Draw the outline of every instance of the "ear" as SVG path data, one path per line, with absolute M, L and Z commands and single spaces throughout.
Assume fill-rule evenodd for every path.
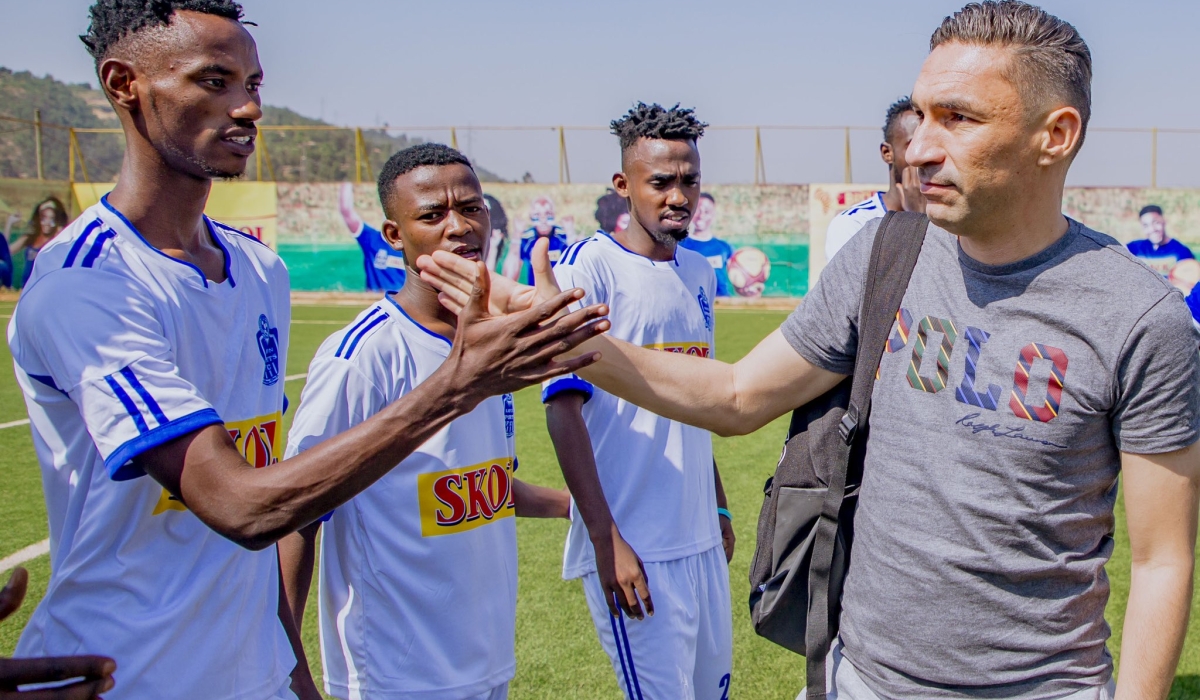
M 629 183 L 626 175 L 623 171 L 613 174 L 612 179 L 613 187 L 617 194 L 623 198 L 628 199 L 629 197 Z
M 1041 146 L 1038 164 L 1042 166 L 1048 166 L 1064 161 L 1069 162 L 1077 152 L 1082 137 L 1083 125 L 1080 112 L 1075 107 L 1062 107 L 1051 112 L 1046 117 L 1040 134 Z
M 115 106 L 130 112 L 136 111 L 139 104 L 138 84 L 136 71 L 130 62 L 120 59 L 110 58 L 103 61 L 99 69 L 99 78 L 101 87 Z
M 880 150 L 881 156 L 886 165 L 890 166 L 894 165 L 894 154 L 891 145 L 886 141 L 880 143 Z
M 383 222 L 381 232 L 384 238 L 392 248 L 398 251 L 404 251 L 403 242 L 400 233 L 398 224 L 394 221 L 389 219 Z

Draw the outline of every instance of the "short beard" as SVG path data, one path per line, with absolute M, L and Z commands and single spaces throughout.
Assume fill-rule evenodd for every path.
M 679 231 L 662 232 L 662 231 L 648 229 L 647 231 L 655 242 L 662 245 L 672 245 L 680 242 L 688 237 L 688 230 L 686 229 Z

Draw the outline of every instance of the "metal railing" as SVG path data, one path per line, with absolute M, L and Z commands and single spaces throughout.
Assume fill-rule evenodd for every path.
M 353 180 L 357 182 L 371 181 L 374 177 L 366 135 L 373 133 L 446 133 L 451 147 L 459 148 L 459 131 L 482 132 L 541 132 L 556 135 L 558 157 L 557 178 L 560 185 L 572 182 L 566 134 L 577 132 L 608 132 L 608 126 L 415 126 L 349 127 L 330 125 L 259 125 L 261 136 L 256 142 L 254 179 L 261 181 L 276 180 L 276 170 L 266 136 L 273 133 L 312 132 L 353 132 Z M 853 183 L 851 135 L 856 132 L 880 132 L 877 127 L 855 126 L 754 125 L 750 126 L 709 126 L 709 132 L 750 132 L 753 136 L 753 184 L 768 184 L 766 159 L 764 155 L 763 132 L 810 132 L 839 133 L 844 144 L 842 169 L 844 182 Z M 91 182 L 86 159 L 77 137 L 82 134 L 99 134 L 120 135 L 123 131 L 113 128 L 79 127 L 43 122 L 38 109 L 31 120 L 0 116 L 0 121 L 29 126 L 33 130 L 37 179 L 45 179 L 45 159 L 43 151 L 43 132 L 48 129 L 65 132 L 67 136 L 68 180 L 76 183 L 78 174 L 84 182 Z M 1144 127 L 1138 128 L 1090 127 L 1089 134 L 1144 134 L 1150 136 L 1149 157 L 1149 183 L 1151 188 L 1159 186 L 1159 134 L 1200 135 L 1200 129 Z

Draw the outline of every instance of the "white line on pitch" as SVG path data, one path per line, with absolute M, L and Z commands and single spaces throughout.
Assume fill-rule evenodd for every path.
M 0 575 L 14 568 L 44 555 L 48 553 L 50 548 L 48 539 L 42 541 L 24 548 L 11 555 L 0 560 Z
M 302 379 L 306 378 L 308 375 L 308 373 L 303 373 L 299 374 L 285 376 L 285 381 L 290 381 Z
M 4 423 L 0 423 L 0 429 L 4 429 L 18 427 L 30 424 L 29 418 L 20 420 Z

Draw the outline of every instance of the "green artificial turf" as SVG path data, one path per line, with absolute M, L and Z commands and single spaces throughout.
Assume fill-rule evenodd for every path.
M 566 521 L 518 520 L 520 568 L 517 631 L 518 670 L 510 690 L 512 698 L 621 698 L 620 689 L 594 634 L 578 581 L 561 581 L 561 559 Z M 793 699 L 803 684 L 803 659 L 756 637 L 750 627 L 746 603 L 749 587 L 747 577 L 763 483 L 773 470 L 786 429 L 783 418 L 751 436 L 714 440 L 714 446 L 739 540 L 731 571 L 734 619 L 734 668 L 731 697 L 756 699 Z M 27 426 L 0 431 L 0 558 L 47 537 L 39 474 Z M 516 395 L 517 442 L 522 478 L 536 484 L 561 487 L 562 481 L 545 425 L 537 390 L 529 389 Z M 294 306 L 291 349 L 286 374 L 302 374 L 321 341 L 359 313 L 358 306 Z M 782 312 L 718 311 L 718 348 L 722 359 L 737 360 L 784 319 Z M 1118 501 L 1116 548 L 1108 569 L 1113 591 L 1106 616 L 1115 630 L 1109 647 L 1117 654 L 1129 582 L 1129 551 L 1122 506 Z M 1172 699 L 1200 698 L 1200 605 L 1194 604 L 1191 625 Z M 26 564 L 32 575 L 28 602 L 13 618 L 0 624 L 0 654 L 10 653 L 34 602 L 42 595 L 50 571 L 47 557 Z M 0 373 L 0 423 L 22 418 L 25 412 L 11 372 Z M 319 677 L 315 587 L 304 625 L 304 640 L 315 672 Z M 288 381 L 285 387 L 294 407 L 298 403 L 304 379 Z M 12 303 L 0 305 L 0 315 L 11 315 Z M 11 363 L 5 346 L 0 361 Z

